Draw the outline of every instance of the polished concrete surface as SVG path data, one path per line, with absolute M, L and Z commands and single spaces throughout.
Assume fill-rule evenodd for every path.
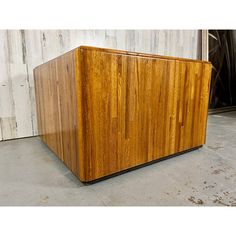
M 47 206 L 57 205 L 62 206 L 73 206 L 82 205 L 86 206 L 105 205 L 115 205 L 128 206 L 132 205 L 177 206 L 236 206 L 236 111 L 214 115 L 210 115 L 208 119 L 207 138 L 207 143 L 203 148 L 163 161 L 105 180 L 92 185 L 85 185 L 80 182 L 46 146 L 42 143 L 38 137 L 0 142 L 0 205 L 14 206 L 17 205 L 27 205 L 34 206 L 36 205 Z

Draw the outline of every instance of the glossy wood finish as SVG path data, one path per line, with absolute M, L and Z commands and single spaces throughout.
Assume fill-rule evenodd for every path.
M 76 93 L 76 88 L 75 71 L 76 67 L 75 62 L 75 55 L 76 51 L 72 51 L 61 56 L 42 65 L 34 70 L 36 99 L 37 111 L 37 115 L 39 134 L 43 142 L 47 144 L 50 149 L 72 170 L 72 172 L 78 175 L 78 162 L 79 158 L 78 153 L 78 139 L 77 116 Z
M 49 146 L 82 181 L 90 181 L 145 163 L 205 144 L 211 64 L 207 62 L 155 55 L 89 47 L 82 46 L 70 52 L 35 69 L 35 80 L 39 131 L 43 141 Z

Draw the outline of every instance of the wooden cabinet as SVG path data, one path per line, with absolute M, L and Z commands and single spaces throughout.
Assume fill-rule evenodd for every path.
M 188 59 L 169 57 L 115 50 L 81 46 L 34 69 L 38 123 L 39 135 L 48 146 L 68 167 L 82 182 L 88 182 L 149 162 L 194 148 L 199 147 L 205 143 L 208 105 L 209 91 L 211 72 L 211 64 L 207 62 Z

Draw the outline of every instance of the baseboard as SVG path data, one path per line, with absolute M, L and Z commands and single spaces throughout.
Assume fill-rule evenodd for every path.
M 81 181 L 83 184 L 88 185 L 94 184 L 111 178 L 121 175 L 128 172 L 142 168 L 146 166 L 153 165 L 151 164 L 157 163 L 161 161 L 163 161 L 174 157 L 181 156 L 181 155 L 198 149 L 202 147 L 204 145 L 201 145 L 190 149 L 179 152 L 165 157 L 145 163 L 139 165 L 134 167 L 129 168 L 125 170 L 120 171 L 116 173 L 110 174 L 110 175 L 99 178 L 98 179 L 86 182 Z

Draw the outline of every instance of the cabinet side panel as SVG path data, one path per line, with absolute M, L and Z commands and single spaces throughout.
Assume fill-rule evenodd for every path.
M 53 152 L 57 154 L 60 159 L 63 160 L 62 138 L 61 134 L 60 125 L 60 108 L 58 105 L 58 99 L 56 69 L 56 62 L 57 61 L 53 60 L 41 66 L 34 70 L 35 82 L 36 101 L 37 109 L 38 131 L 41 138 L 50 148 Z
M 208 100 L 209 93 L 210 65 L 199 62 L 167 59 L 117 54 L 103 51 L 83 49 L 82 58 L 82 94 L 81 103 L 84 120 L 83 126 L 84 152 L 84 169 L 86 181 L 92 180 L 154 160 L 202 145 L 205 141 L 205 136 Z
M 77 126 L 76 111 L 77 107 L 76 102 L 75 79 L 75 51 L 70 52 L 65 54 L 38 67 L 34 71 L 35 79 L 36 95 L 37 113 L 39 129 L 39 134 L 42 139 L 48 146 L 76 175 L 78 174 L 77 161 L 78 156 L 77 133 Z

